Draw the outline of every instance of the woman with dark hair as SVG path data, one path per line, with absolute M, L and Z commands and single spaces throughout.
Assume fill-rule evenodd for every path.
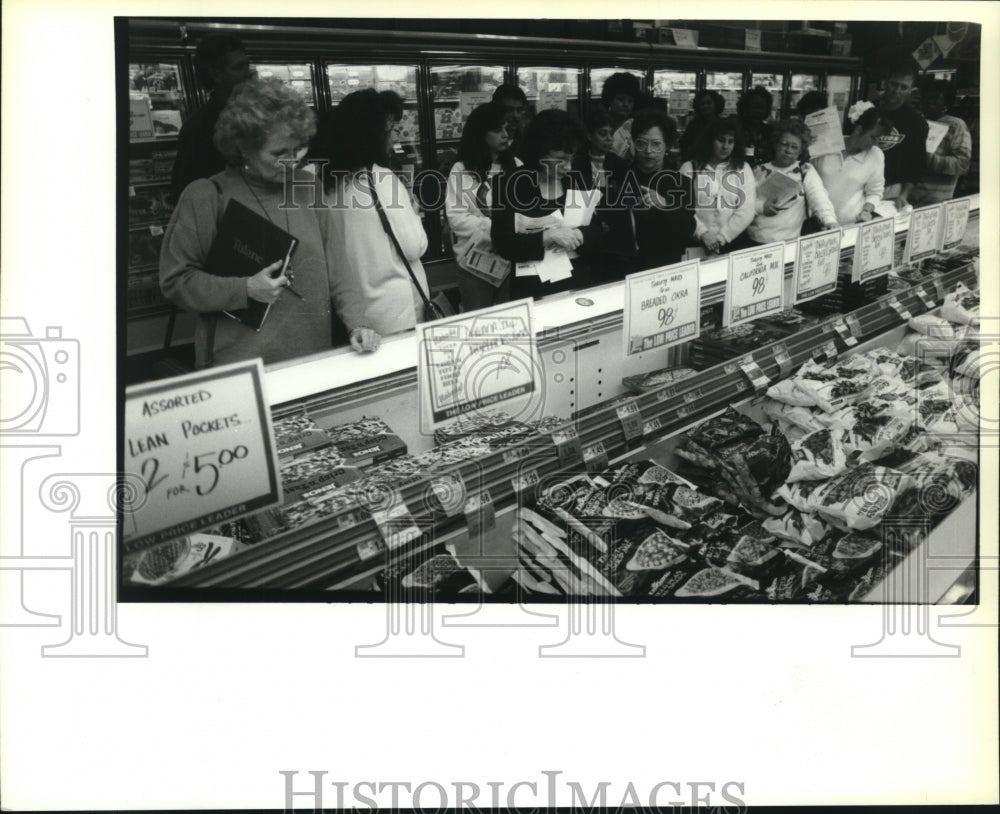
M 502 259 L 494 255 L 490 235 L 491 178 L 501 172 L 512 173 L 520 163 L 510 152 L 507 125 L 507 110 L 499 103 L 487 103 L 474 109 L 464 124 L 456 161 L 449 174 L 445 199 L 445 210 L 456 258 L 462 311 L 469 311 L 508 301 L 510 297 L 511 278 L 509 264 L 504 272 Z M 484 262 L 489 266 L 488 274 L 481 267 Z
M 743 132 L 745 147 L 745 155 L 752 165 L 756 167 L 768 159 L 772 140 L 772 126 L 766 121 L 772 112 L 773 100 L 769 91 L 762 86 L 756 86 L 745 93 L 737 102 L 737 111 Z
M 566 279 L 544 282 L 537 275 L 512 277 L 512 298 L 537 297 L 586 286 L 591 282 L 591 269 L 586 256 L 594 249 L 600 235 L 596 224 L 578 228 L 566 227 L 562 216 L 567 190 L 572 183 L 570 172 L 572 158 L 585 138 L 582 127 L 577 120 L 564 111 L 552 109 L 539 112 L 525 131 L 521 148 L 522 168 L 494 176 L 492 183 L 491 238 L 497 253 L 514 264 L 531 263 L 543 260 L 547 251 L 562 252 L 580 251 L 581 256 L 572 260 L 572 275 Z
M 693 209 L 692 187 L 690 179 L 671 169 L 664 167 L 667 153 L 676 141 L 677 129 L 673 120 L 658 110 L 646 110 L 638 112 L 632 122 L 631 133 L 636 152 L 632 171 L 642 193 L 642 205 L 635 205 L 632 214 L 634 224 L 637 255 L 633 264 L 636 270 L 679 262 L 693 238 L 699 240 L 704 229 L 696 221 Z
M 320 209 L 284 206 L 286 173 L 294 172 L 295 181 L 304 182 L 312 177 L 291 168 L 304 154 L 315 127 L 315 115 L 298 94 L 275 79 L 246 81 L 233 92 L 219 115 L 215 129 L 215 144 L 229 165 L 223 172 L 191 182 L 183 191 L 166 230 L 160 256 L 160 284 L 165 298 L 197 316 L 195 339 L 196 367 L 201 368 L 259 357 L 267 364 L 331 348 L 334 322 L 325 240 L 328 225 L 327 214 Z M 298 243 L 287 270 L 280 274 L 281 262 L 273 263 L 249 278 L 219 276 L 204 270 L 224 212 L 231 201 L 236 201 L 295 237 Z M 219 312 L 245 309 L 251 300 L 272 305 L 259 332 Z M 358 337 L 358 349 L 372 349 L 377 337 Z
M 714 90 L 704 89 L 695 94 L 692 104 L 692 110 L 693 114 L 681 137 L 679 146 L 682 161 L 691 161 L 696 159 L 696 151 L 699 143 L 703 138 L 703 131 L 713 122 L 721 118 L 725 105 L 725 101 L 721 94 Z
M 598 188 L 606 189 L 609 178 L 620 176 L 628 168 L 628 164 L 612 151 L 614 132 L 611 116 L 605 108 L 600 106 L 593 106 L 588 113 L 585 123 L 587 135 L 587 141 L 574 159 L 572 169 L 579 174 L 585 186 L 590 189 Z
M 333 297 L 349 331 L 372 330 L 383 336 L 413 328 L 423 315 L 423 295 L 429 296 L 428 285 L 420 260 L 427 247 L 427 238 L 406 186 L 388 166 L 393 134 L 392 110 L 373 88 L 351 93 L 340 102 L 332 119 L 331 142 L 316 151 L 328 161 L 323 174 L 330 214 L 329 249 Z
M 801 233 L 803 225 L 808 217 L 815 217 L 823 229 L 837 228 L 838 224 L 835 211 L 818 172 L 809 164 L 802 161 L 810 141 L 810 129 L 799 120 L 784 120 L 774 125 L 772 146 L 774 157 L 771 161 L 757 167 L 754 171 L 757 193 L 755 206 L 756 216 L 747 231 L 749 240 L 757 244 L 796 239 Z M 784 175 L 780 185 L 768 180 L 774 174 Z
M 756 193 L 753 172 L 745 160 L 742 135 L 738 120 L 732 116 L 709 123 L 703 130 L 703 140 L 698 143 L 696 158 L 681 165 L 680 172 L 693 181 L 697 220 L 705 231 L 699 239 L 710 253 L 727 252 L 754 219 Z
M 630 136 L 631 118 L 638 102 L 642 96 L 641 87 L 637 76 L 627 72 L 617 72 L 608 77 L 602 86 L 601 97 L 602 104 L 609 114 L 614 132 L 612 151 L 627 161 L 631 161 L 633 150 Z
M 869 221 L 884 192 L 884 155 L 877 145 L 878 139 L 891 127 L 880 110 L 868 102 L 859 102 L 849 109 L 845 124 L 845 149 L 841 152 L 818 157 L 812 162 L 822 178 L 840 225 Z

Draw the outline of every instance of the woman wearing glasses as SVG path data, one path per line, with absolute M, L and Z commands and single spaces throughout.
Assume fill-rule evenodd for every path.
M 202 368 L 259 357 L 267 364 L 331 348 L 335 317 L 331 309 L 331 292 L 324 241 L 329 216 L 318 208 L 282 206 L 286 173 L 293 172 L 300 183 L 312 177 L 291 168 L 303 157 L 316 127 L 314 114 L 297 93 L 275 80 L 251 80 L 237 86 L 219 115 L 214 132 L 214 143 L 228 164 L 227 169 L 208 178 L 196 179 L 184 189 L 166 231 L 160 257 L 160 285 L 166 299 L 197 316 L 195 335 L 196 367 Z M 203 270 L 229 202 L 234 200 L 294 236 L 299 241 L 287 270 L 282 274 L 279 260 L 247 278 L 218 276 Z M 220 313 L 245 309 L 251 300 L 272 305 L 259 332 Z
M 585 138 L 582 125 L 565 111 L 552 109 L 542 111 L 532 120 L 524 134 L 521 145 L 522 167 L 512 172 L 502 172 L 492 178 L 491 239 L 496 252 L 512 263 L 522 266 L 513 273 L 511 298 L 539 297 L 563 291 L 582 288 L 592 284 L 590 264 L 586 258 L 599 238 L 596 223 L 583 227 L 566 227 L 563 217 L 567 189 L 573 184 L 570 172 L 572 158 Z M 559 260 L 563 268 L 554 279 L 543 279 L 529 264 L 544 260 Z
M 810 129 L 800 121 L 784 120 L 773 126 L 773 159 L 755 168 L 754 174 L 757 192 L 755 207 L 756 215 L 747 232 L 750 241 L 758 245 L 777 241 L 792 240 L 798 237 L 807 218 L 815 218 L 823 229 L 837 228 L 838 224 L 835 210 L 817 170 L 801 160 L 810 141 Z
M 666 155 L 676 141 L 677 131 L 675 122 L 659 110 L 647 109 L 636 114 L 633 120 L 631 132 L 636 153 L 632 171 L 643 199 L 632 210 L 637 251 L 633 266 L 638 270 L 679 262 L 687 248 L 700 238 L 706 229 L 697 223 L 694 213 L 691 180 L 675 170 L 665 168 Z

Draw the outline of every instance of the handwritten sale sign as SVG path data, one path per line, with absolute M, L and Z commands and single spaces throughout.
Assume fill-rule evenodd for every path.
M 890 217 L 859 224 L 852 275 L 852 282 L 859 283 L 888 274 L 893 265 L 895 219 Z
M 943 220 L 943 209 L 941 204 L 931 206 L 914 210 L 911 214 L 907 237 L 905 256 L 905 263 L 913 263 L 933 255 L 939 250 Z
M 699 260 L 631 274 L 625 278 L 625 301 L 623 338 L 625 358 L 649 350 L 662 349 L 695 339 L 699 335 L 700 311 Z
M 535 393 L 539 387 L 539 364 L 532 326 L 532 300 L 520 300 L 418 326 L 418 388 L 422 406 L 429 412 L 431 426 L 436 427 L 450 419 Z
M 124 413 L 124 471 L 136 477 L 142 488 L 123 510 L 123 547 L 126 554 L 282 503 L 282 495 L 271 418 L 263 388 L 263 365 L 259 359 L 127 388 Z
M 725 295 L 723 318 L 727 328 L 780 312 L 784 306 L 784 242 L 778 242 L 730 254 L 728 280 Z
M 839 228 L 798 239 L 794 279 L 794 290 L 793 303 L 798 304 L 832 292 L 836 289 L 839 268 L 842 232 Z
M 945 202 L 943 205 L 944 209 L 944 223 L 941 247 L 941 251 L 948 251 L 957 247 L 962 243 L 967 227 L 971 202 L 970 198 L 966 197 Z

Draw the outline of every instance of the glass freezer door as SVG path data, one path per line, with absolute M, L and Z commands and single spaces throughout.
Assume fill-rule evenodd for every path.
M 769 120 L 776 120 L 782 118 L 783 102 L 784 80 L 785 78 L 783 73 L 755 73 L 751 73 L 751 88 L 760 86 L 765 88 L 769 91 L 772 101 L 772 107 Z
M 653 93 L 656 98 L 661 98 L 667 101 L 668 114 L 678 123 L 678 135 L 682 134 L 692 115 L 692 107 L 696 89 L 696 73 L 671 70 L 655 70 Z
M 600 101 L 602 91 L 604 84 L 608 77 L 615 73 L 622 72 L 628 73 L 638 77 L 641 92 L 645 90 L 646 80 L 646 74 L 644 70 L 632 68 L 611 67 L 609 68 L 592 68 L 590 71 L 590 89 L 591 99 L 595 101 Z
M 154 142 L 158 140 L 176 138 L 187 116 L 184 90 L 179 63 L 151 62 L 129 63 L 130 143 Z
M 392 91 L 399 95 L 403 102 L 402 118 L 395 128 L 394 137 L 394 153 L 399 162 L 399 170 L 411 185 L 414 176 L 422 166 L 421 153 L 421 126 L 417 88 L 417 70 L 416 66 L 390 64 L 372 65 L 328 63 L 325 67 L 331 100 L 335 107 L 345 96 L 355 91 L 370 88 L 379 92 Z
M 316 108 L 316 99 L 312 65 L 300 63 L 266 63 L 254 61 L 251 65 L 256 71 L 259 78 L 276 78 L 289 87 L 301 94 L 308 105 L 312 108 Z
M 828 103 L 837 108 L 842 122 L 845 118 L 850 102 L 852 79 L 851 75 L 827 75 L 827 91 Z
M 436 139 L 440 160 L 445 157 L 442 152 L 454 151 L 460 138 L 464 119 L 473 108 L 490 100 L 494 91 L 504 80 L 504 68 L 500 65 L 435 65 L 430 67 L 430 81 Z
M 820 76 L 816 74 L 809 74 L 793 73 L 791 76 L 790 91 L 788 95 L 787 112 L 790 116 L 794 112 L 797 104 L 802 95 L 810 91 L 819 90 L 820 84 Z
M 722 116 L 731 116 L 737 114 L 737 103 L 743 91 L 743 72 L 717 72 L 709 71 L 706 75 L 706 89 L 718 91 L 726 101 Z
M 528 98 L 528 104 L 532 114 L 546 107 L 556 107 L 566 110 L 575 117 L 580 117 L 579 93 L 582 68 L 532 67 L 518 67 L 517 72 L 518 85 Z

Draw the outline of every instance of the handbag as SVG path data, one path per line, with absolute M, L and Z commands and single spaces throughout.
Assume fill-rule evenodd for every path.
M 405 267 L 424 305 L 423 314 L 423 321 L 431 321 L 455 315 L 455 310 L 447 296 L 442 292 L 431 298 L 422 289 L 396 237 L 376 192 L 371 170 L 371 167 L 364 172 L 382 227 L 390 239 Z

